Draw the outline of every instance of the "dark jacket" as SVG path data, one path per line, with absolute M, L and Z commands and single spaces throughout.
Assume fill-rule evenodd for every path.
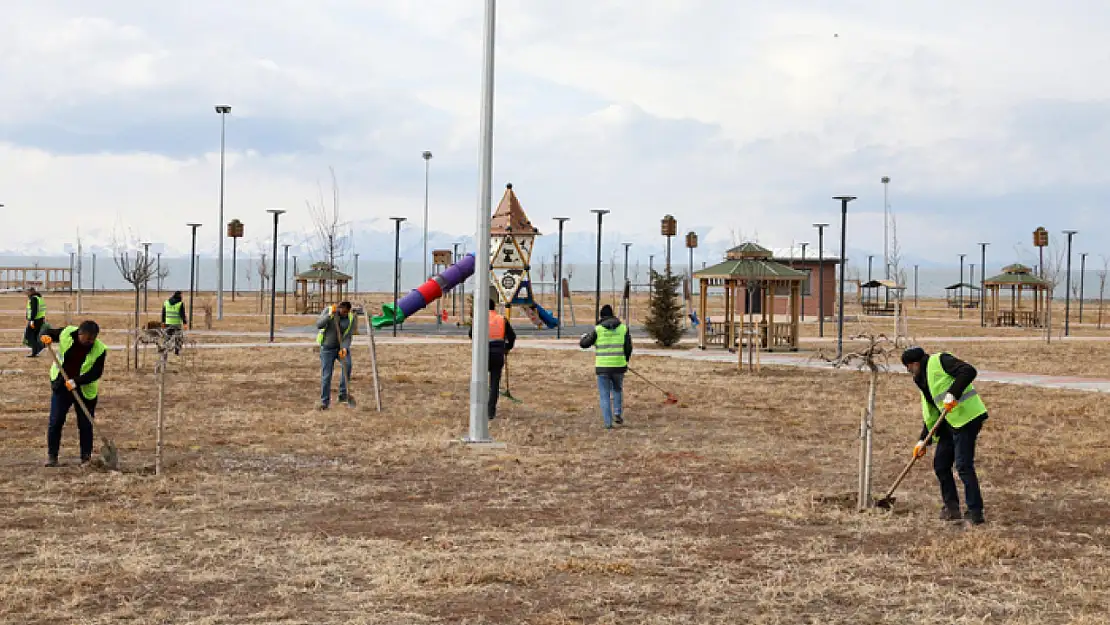
M 176 305 L 182 301 L 181 297 L 171 296 L 167 301 L 172 305 Z M 186 310 L 183 305 L 181 312 L 182 323 L 188 325 L 188 320 Z M 164 325 L 166 321 L 166 309 L 163 305 L 161 315 L 161 321 Z
M 107 352 L 101 355 L 87 373 L 81 375 L 80 370 L 92 346 L 83 346 L 74 335 L 74 344 L 67 352 L 63 360 L 62 369 L 69 378 L 74 380 L 79 387 L 89 384 L 100 379 L 103 374 Z M 43 334 L 51 337 L 55 344 L 59 344 L 62 333 L 66 331 L 66 327 L 46 330 Z M 52 384 L 52 388 L 56 391 L 60 392 L 65 390 L 63 376 L 59 376 Z M 70 330 L 75 336 L 77 329 Z
M 922 361 L 918 375 L 914 376 L 914 381 L 927 402 L 936 406 L 936 398 L 932 397 L 927 378 L 927 370 L 929 359 L 940 357 L 941 368 L 955 380 L 947 391 L 959 399 L 977 376 L 977 370 L 971 365 L 949 354 L 931 354 Z M 923 427 L 920 439 L 924 439 L 928 434 L 928 427 Z
M 329 314 L 329 310 L 325 308 L 318 317 L 316 324 L 316 328 L 324 331 L 324 338 L 321 348 L 336 350 L 341 348 L 350 350 L 353 339 L 358 330 L 358 315 L 352 312 L 354 326 L 348 334 L 348 328 L 351 324 L 347 316 L 340 314 L 337 309 L 334 316 Z M 344 335 L 341 345 L 340 334 Z M 338 319 L 338 332 L 337 327 L 336 319 Z
M 505 340 L 489 340 L 490 358 L 501 358 L 515 347 L 515 343 L 517 336 L 507 318 L 505 324 Z M 468 338 L 473 339 L 473 326 L 468 331 Z
M 34 321 L 37 315 L 39 307 L 39 294 L 28 295 L 30 305 L 30 309 L 29 313 L 30 319 L 27 321 Z
M 580 347 L 583 349 L 588 349 L 594 346 L 597 340 L 597 334 L 596 329 L 582 336 L 580 340 Z M 609 330 L 617 330 L 622 324 L 619 318 L 613 317 L 608 317 L 601 320 L 600 325 Z M 626 360 L 631 360 L 633 349 L 633 345 L 630 331 L 625 335 L 624 346 L 624 354 Z M 600 374 L 605 373 L 620 372 L 622 373 L 627 371 L 627 367 L 613 368 L 599 367 L 595 367 L 596 373 Z

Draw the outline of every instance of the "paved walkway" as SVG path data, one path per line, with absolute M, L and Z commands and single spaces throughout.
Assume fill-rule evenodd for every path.
M 980 370 L 977 379 L 981 381 L 1056 389 L 1110 393 L 1110 379 L 1066 376 L 1052 376 L 1011 372 Z M 721 350 L 701 350 L 697 349 L 669 350 L 638 348 L 636 355 L 706 362 L 726 363 L 735 366 L 738 356 Z M 829 363 L 796 354 L 766 353 L 760 356 L 761 364 L 778 366 L 801 367 L 829 370 L 833 368 Z M 217 349 L 315 347 L 315 341 L 288 341 L 282 342 L 209 343 L 196 345 L 198 349 Z M 379 345 L 435 345 L 452 344 L 465 345 L 470 343 L 468 339 L 427 337 L 385 337 L 376 338 Z M 558 351 L 579 351 L 575 340 L 549 340 L 522 340 L 517 343 L 518 348 Z M 0 348 L 0 353 L 26 352 L 26 347 Z M 303 334 L 282 333 L 276 336 L 287 339 L 303 337 Z M 269 336 L 265 333 L 230 333 L 242 336 Z M 109 345 L 110 350 L 124 350 L 124 345 Z M 900 368 L 893 368 L 894 373 L 905 374 Z M 846 367 L 838 371 L 850 371 L 855 369 Z

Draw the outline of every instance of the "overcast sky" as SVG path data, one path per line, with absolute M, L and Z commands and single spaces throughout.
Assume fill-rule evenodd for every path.
M 551 233 L 551 216 L 570 215 L 569 230 L 592 231 L 591 207 L 612 209 L 606 227 L 616 236 L 654 246 L 663 214 L 675 214 L 681 230 L 698 229 L 706 246 L 725 246 L 736 231 L 777 247 L 817 239 L 811 222 L 832 222 L 828 237 L 836 239 L 839 210 L 829 196 L 852 193 L 848 248 L 882 253 L 882 175 L 891 176 L 890 196 L 906 256 L 938 260 L 977 252 L 976 241 L 992 241 L 992 253 L 1010 258 L 1036 225 L 1078 229 L 1077 250 L 1110 254 L 1106 214 L 1110 176 L 1106 155 L 1110 132 L 1110 7 L 1089 0 L 923 1 L 502 0 L 498 16 L 494 196 L 511 180 L 533 222 Z M 116 229 L 186 250 L 186 221 L 203 221 L 201 248 L 214 250 L 218 204 L 220 121 L 213 104 L 233 105 L 227 124 L 226 217 L 246 221 L 249 240 L 270 231 L 265 208 L 284 207 L 289 229 L 309 229 L 304 203 L 336 167 L 344 216 L 361 228 L 381 228 L 390 215 L 404 215 L 419 229 L 424 189 L 423 150 L 431 150 L 431 229 L 460 236 L 473 232 L 475 223 L 483 5 L 480 0 L 193 0 L 185 3 L 138 0 L 6 0 L 0 27 L 0 175 L 0 250 L 45 242 L 60 249 L 81 230 L 102 239 Z

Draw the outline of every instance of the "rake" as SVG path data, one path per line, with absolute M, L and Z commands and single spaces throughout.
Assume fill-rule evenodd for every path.
M 665 396 L 664 405 L 671 405 L 678 404 L 679 402 L 678 398 L 673 394 L 652 381 L 637 371 L 629 367 L 628 371 L 640 378 L 651 386 L 663 393 Z

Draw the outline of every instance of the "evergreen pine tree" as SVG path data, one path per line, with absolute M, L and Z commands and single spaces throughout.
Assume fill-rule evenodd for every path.
M 684 333 L 682 326 L 682 318 L 683 312 L 678 293 L 680 277 L 669 273 L 663 274 L 652 271 L 651 276 L 655 293 L 650 306 L 650 312 L 645 322 L 645 328 L 648 334 L 659 344 L 665 347 L 676 345 Z

